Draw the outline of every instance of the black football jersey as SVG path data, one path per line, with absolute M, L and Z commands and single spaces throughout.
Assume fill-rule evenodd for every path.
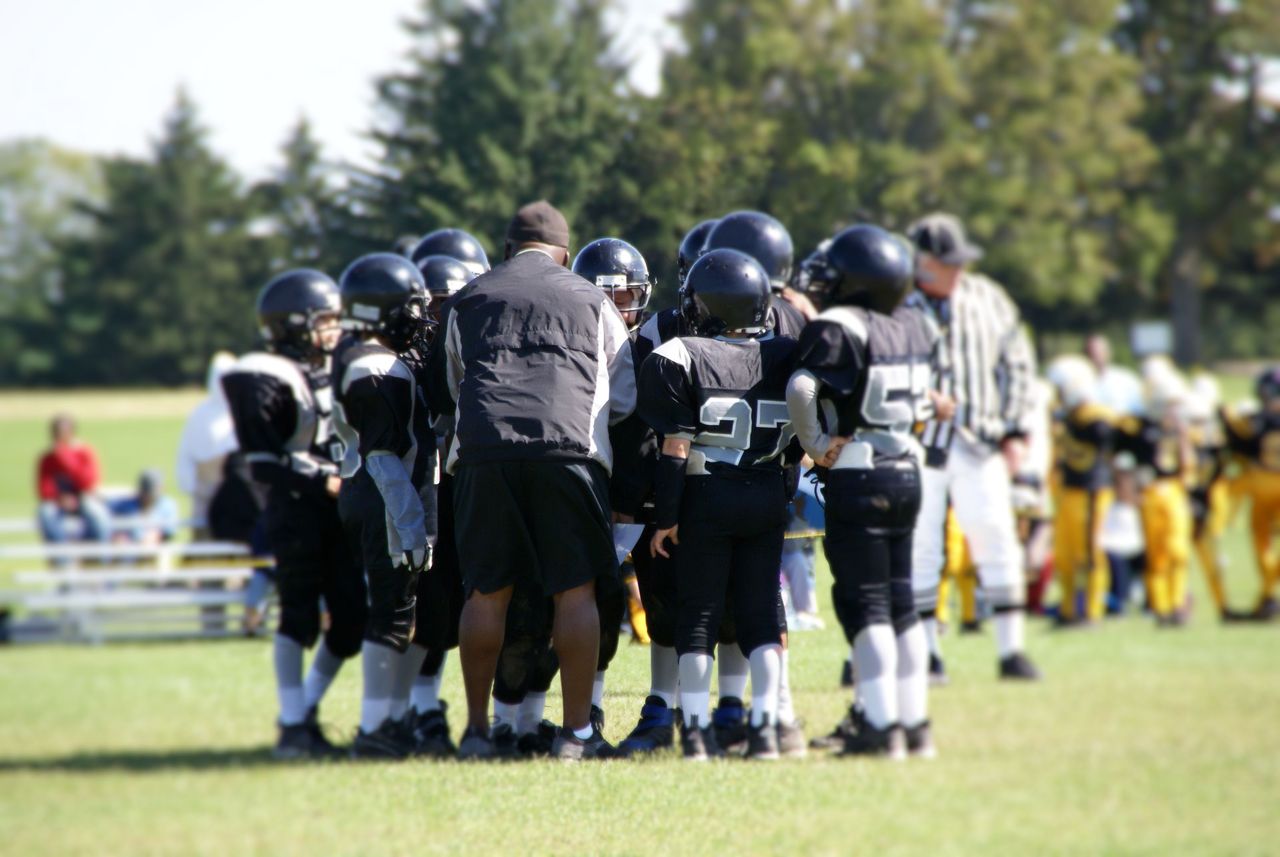
M 921 455 L 916 433 L 934 414 L 928 394 L 939 366 L 940 339 L 934 323 L 920 311 L 902 306 L 891 316 L 857 307 L 839 306 L 824 311 L 804 329 L 797 349 L 796 370 L 810 372 L 818 381 L 819 419 L 826 434 L 853 438 L 842 453 L 840 467 L 871 468 L 880 460 L 892 460 Z
M 654 431 L 636 411 L 610 428 L 609 433 L 613 454 L 613 467 L 610 480 L 611 507 L 616 512 L 641 519 L 647 518 L 647 508 L 653 489 L 654 472 L 659 452 L 659 444 Z M 639 337 L 632 334 L 633 361 L 638 385 L 641 364 Z
M 1067 487 L 1095 491 L 1105 488 L 1110 482 L 1110 464 L 1115 428 L 1115 415 L 1099 404 L 1086 403 L 1062 414 L 1055 422 L 1055 450 L 1062 484 Z
M 325 478 L 338 472 L 337 464 L 343 458 L 343 446 L 332 425 L 332 394 L 327 369 L 312 370 L 282 356 L 261 352 L 243 355 L 221 381 L 232 417 L 240 449 L 249 465 L 253 479 L 274 488 L 323 497 Z
M 1176 429 L 1169 428 L 1145 417 L 1129 417 L 1118 422 L 1117 449 L 1131 453 L 1140 467 L 1149 468 L 1157 478 L 1171 478 L 1184 476 L 1184 466 L 1191 463 L 1183 461 L 1183 443 Z
M 660 436 L 692 439 L 689 474 L 714 473 L 724 467 L 767 469 L 779 469 L 795 440 L 786 403 L 786 386 L 792 370 L 796 341 L 770 334 L 758 339 L 734 340 L 723 338 L 677 337 L 657 347 L 641 367 L 637 409 L 643 418 Z
M 1269 471 L 1280 472 L 1280 414 L 1265 412 L 1246 414 L 1223 413 L 1223 423 L 1227 444 L 1232 452 L 1245 458 L 1253 465 Z
M 358 472 L 369 455 L 374 452 L 391 453 L 402 461 L 415 489 L 420 489 L 434 481 L 436 460 L 436 435 L 430 425 L 428 407 L 423 389 L 407 363 L 386 347 L 374 342 L 362 342 L 354 336 L 343 340 L 334 356 L 333 376 L 335 428 L 345 442 L 346 454 L 342 466 L 342 477 L 347 478 Z

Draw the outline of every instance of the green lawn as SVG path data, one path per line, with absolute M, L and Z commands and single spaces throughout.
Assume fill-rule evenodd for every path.
M 451 763 L 276 765 L 267 758 L 274 711 L 269 644 L 263 641 L 122 646 L 0 648 L 0 854 L 189 854 L 554 853 L 1031 854 L 1271 854 L 1280 851 L 1280 728 L 1280 626 L 1220 626 L 1201 608 L 1184 631 L 1158 631 L 1139 617 L 1109 623 L 1098 632 L 1054 633 L 1037 620 L 1030 628 L 1030 649 L 1048 676 L 1039 686 L 997 684 L 991 635 L 945 639 L 953 685 L 933 695 L 939 760 L 896 764 L 821 758 L 764 765 L 728 761 L 696 766 L 668 757 L 645 763 L 462 765 Z M 824 600 L 829 630 L 794 635 L 792 661 L 797 708 L 815 731 L 830 728 L 848 699 L 834 684 L 845 646 Z M 84 414 L 84 432 L 107 458 L 109 479 L 126 481 L 139 466 L 169 463 L 181 418 L 94 419 Z M 624 644 L 609 676 L 607 735 L 617 741 L 631 725 L 647 684 L 647 651 Z M 42 418 L 5 419 L 6 399 L 0 397 L 1 467 L 23 466 L 42 440 Z M 351 664 L 334 687 L 322 717 L 336 736 L 350 736 L 358 714 L 358 665 Z M 1256 593 L 1256 577 L 1239 528 L 1230 535 L 1232 597 L 1242 607 Z M 450 657 L 446 696 L 461 706 L 461 686 L 456 657 Z M 4 483 L 0 515 L 20 510 L 24 492 Z M 1198 605 L 1207 603 L 1197 569 L 1192 587 Z

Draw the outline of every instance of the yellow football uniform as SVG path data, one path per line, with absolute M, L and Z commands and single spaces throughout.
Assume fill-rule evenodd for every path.
M 1245 470 L 1239 482 L 1240 493 L 1251 501 L 1250 527 L 1255 555 L 1261 579 L 1260 609 L 1264 608 L 1273 596 L 1280 577 L 1280 558 L 1272 548 L 1277 529 L 1280 525 L 1280 414 L 1265 412 L 1253 414 L 1232 414 L 1224 412 L 1224 425 L 1230 450 L 1243 459 Z
M 1224 432 L 1216 421 L 1192 427 L 1190 438 L 1195 454 L 1195 472 L 1189 494 L 1193 519 L 1193 545 L 1203 571 L 1210 594 L 1220 615 L 1226 617 L 1229 611 L 1225 588 L 1224 572 L 1225 562 L 1221 547 L 1221 538 L 1230 520 L 1233 499 L 1231 481 L 1227 476 L 1229 453 Z
M 1057 424 L 1057 486 L 1054 522 L 1054 568 L 1061 594 L 1060 615 L 1065 622 L 1078 618 L 1077 603 L 1078 582 L 1083 575 L 1085 582 L 1085 619 L 1096 622 L 1104 616 L 1110 579 L 1109 567 L 1100 539 L 1102 526 L 1113 498 L 1109 470 L 1116 416 L 1106 408 L 1095 404 L 1082 404 L 1063 414 Z
M 944 625 L 950 622 L 950 603 L 951 589 L 955 588 L 959 596 L 961 622 L 967 624 L 978 622 L 977 596 L 978 582 L 977 571 L 965 537 L 959 525 L 953 510 L 948 508 L 945 539 L 945 561 L 942 579 L 939 585 L 937 620 Z
M 1187 487 L 1192 462 L 1182 436 L 1177 430 L 1145 418 L 1127 418 L 1119 424 L 1118 446 L 1131 452 L 1141 467 L 1152 472 L 1152 480 L 1143 490 L 1141 508 L 1146 546 L 1145 581 L 1150 608 L 1161 622 L 1181 621 L 1186 606 L 1188 569 L 1192 535 L 1192 518 Z

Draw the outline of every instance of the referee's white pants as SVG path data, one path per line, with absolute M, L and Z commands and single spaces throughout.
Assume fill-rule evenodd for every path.
M 936 610 L 939 586 L 946 559 L 946 521 L 949 496 L 960 527 L 968 542 L 985 598 L 994 609 L 1022 606 L 1025 596 L 1022 550 L 1017 538 L 1010 488 L 1010 477 L 1003 457 L 999 452 L 971 444 L 958 437 L 953 442 L 945 469 L 925 467 L 922 471 L 922 504 L 913 537 L 913 587 L 917 609 L 922 613 Z

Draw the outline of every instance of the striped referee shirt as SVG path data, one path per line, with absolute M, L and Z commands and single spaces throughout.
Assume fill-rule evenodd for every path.
M 934 299 L 917 290 L 908 298 L 907 304 L 927 311 L 937 324 L 947 345 L 948 371 L 938 377 L 938 391 L 956 400 L 956 413 L 951 421 L 932 420 L 924 426 L 920 437 L 929 466 L 942 467 L 956 431 L 969 440 L 994 445 L 1011 436 L 1024 436 L 1029 432 L 1034 406 L 1032 387 L 1036 374 L 1035 354 L 1022 326 L 1019 311 L 1002 287 L 982 274 L 963 272 L 953 294 L 947 299 Z

